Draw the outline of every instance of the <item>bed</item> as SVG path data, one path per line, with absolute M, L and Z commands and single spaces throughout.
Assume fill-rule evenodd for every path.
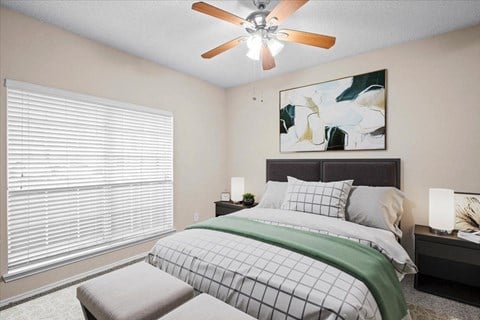
M 147 262 L 193 286 L 196 292 L 207 293 L 259 319 L 410 319 L 398 281 L 406 274 L 416 273 L 416 267 L 397 240 L 401 234 L 398 227 L 400 221 L 395 221 L 395 226 L 380 228 L 368 226 L 371 221 L 359 219 L 360 223 L 354 222 L 352 204 L 354 192 L 363 195 L 360 191 L 400 189 L 400 159 L 272 159 L 266 161 L 267 187 L 264 197 L 258 207 L 242 210 L 225 217 L 211 219 L 158 241 L 147 256 Z M 299 211 L 285 207 L 286 199 L 281 206 L 263 201 L 272 194 L 270 186 L 288 187 L 284 193 L 289 196 L 296 183 L 317 186 L 316 181 L 323 181 L 328 188 L 333 184 L 353 180 L 353 187 L 348 192 L 351 220 Z M 361 198 L 360 202 L 369 207 L 369 202 Z

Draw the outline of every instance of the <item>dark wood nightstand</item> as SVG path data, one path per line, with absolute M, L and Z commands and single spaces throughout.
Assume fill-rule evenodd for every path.
M 419 271 L 415 276 L 414 286 L 416 289 L 476 306 L 480 306 L 480 245 L 458 238 L 455 231 L 452 235 L 438 235 L 430 232 L 429 227 L 420 225 L 415 225 L 415 261 Z
M 215 204 L 215 211 L 216 217 L 223 215 L 229 214 L 240 210 L 250 208 L 257 205 L 259 203 L 256 203 L 252 206 L 248 207 L 243 205 L 244 204 L 237 204 L 230 201 L 216 201 Z

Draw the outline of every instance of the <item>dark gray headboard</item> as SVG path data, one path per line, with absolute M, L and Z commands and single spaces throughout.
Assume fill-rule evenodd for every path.
M 400 189 L 400 169 L 401 163 L 400 159 L 267 159 L 266 177 L 267 181 L 287 181 L 287 176 L 295 177 L 302 180 L 311 181 L 321 181 L 325 182 L 350 179 L 354 179 L 354 185 L 380 186 L 392 186 Z

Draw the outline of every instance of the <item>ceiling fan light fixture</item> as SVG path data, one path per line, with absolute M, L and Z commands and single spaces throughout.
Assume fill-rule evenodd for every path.
M 256 50 L 252 49 L 249 49 L 247 53 L 247 57 L 253 60 L 254 60 L 258 61 L 260 58 L 260 49 Z
M 271 52 L 272 56 L 276 56 L 284 48 L 284 44 L 278 40 L 274 38 L 264 39 L 258 35 L 251 35 L 247 40 L 247 45 L 248 49 L 247 55 L 250 59 L 259 61 L 260 57 L 261 47 L 266 43 Z
M 279 52 L 280 53 L 284 46 L 284 44 L 280 41 L 274 38 L 270 38 L 268 42 L 268 46 L 271 52 L 272 56 L 276 56 Z
M 254 49 L 255 50 L 259 50 L 262 44 L 262 39 L 261 35 L 255 34 L 250 36 L 249 36 L 247 40 L 247 46 L 250 50 Z
M 260 56 L 260 50 L 263 44 L 263 40 L 261 36 L 257 34 L 253 35 L 251 35 L 247 40 L 247 45 L 248 49 L 247 56 L 248 57 L 253 60 L 259 60 Z

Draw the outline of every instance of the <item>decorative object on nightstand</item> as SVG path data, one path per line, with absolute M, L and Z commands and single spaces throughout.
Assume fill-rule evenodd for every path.
M 222 192 L 221 195 L 221 201 L 228 201 L 232 200 L 230 198 L 230 193 L 228 192 Z
M 242 201 L 242 196 L 244 192 L 244 178 L 242 177 L 232 177 L 231 180 L 231 199 L 232 201 L 237 203 Z
M 473 231 L 475 232 L 467 231 L 461 231 L 459 230 L 457 234 L 458 237 L 465 240 L 473 242 L 477 244 L 480 244 L 480 231 Z
M 449 189 L 433 188 L 429 190 L 429 221 L 430 231 L 437 234 L 451 234 L 455 226 L 455 214 L 454 195 L 454 191 Z
M 441 235 L 431 233 L 428 226 L 415 225 L 415 262 L 419 270 L 415 277 L 414 285 L 415 289 L 480 307 L 480 245 L 458 238 L 456 232 L 449 235 Z
M 248 207 L 252 207 L 255 202 L 254 195 L 250 193 L 244 193 L 243 196 L 243 200 L 242 200 L 244 205 Z
M 465 231 L 480 231 L 480 194 L 476 193 L 455 192 L 455 202 L 456 222 L 455 229 Z
M 251 206 L 246 206 L 242 204 L 244 203 L 234 203 L 230 201 L 216 201 L 215 204 L 215 215 L 216 217 L 232 213 L 243 209 L 247 209 L 252 207 L 258 204 L 259 203 L 255 203 Z

